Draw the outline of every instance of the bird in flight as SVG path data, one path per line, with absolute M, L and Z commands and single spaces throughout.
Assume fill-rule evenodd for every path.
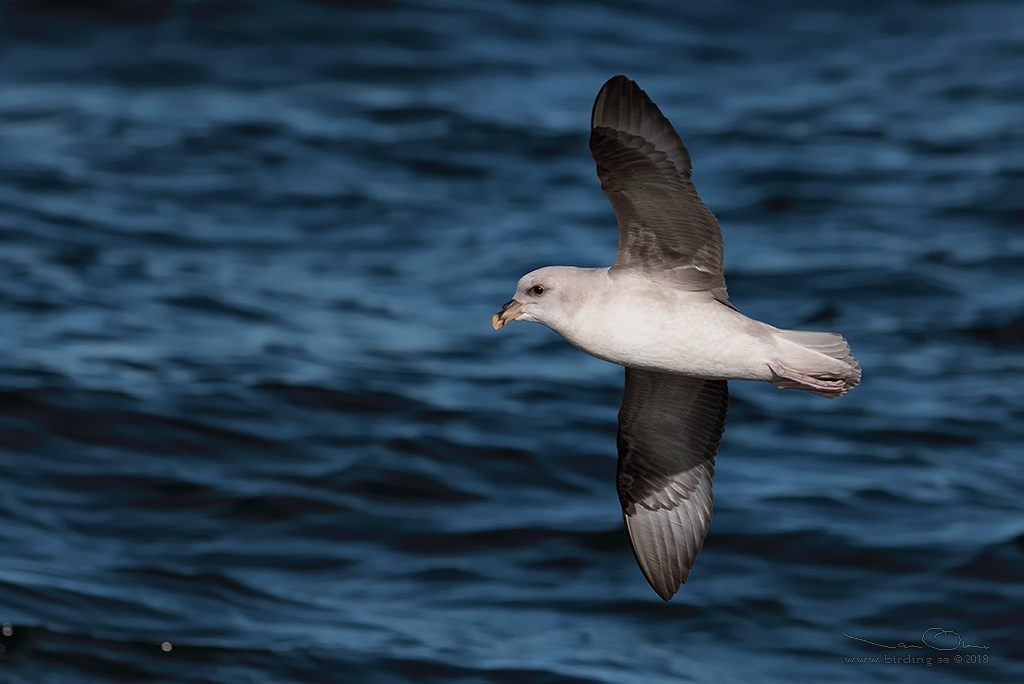
M 514 297 L 491 320 L 496 331 L 514 319 L 542 323 L 588 354 L 625 367 L 625 390 L 619 414 L 617 488 L 626 527 L 637 562 L 654 591 L 667 602 L 685 582 L 706 537 L 713 509 L 711 480 L 728 410 L 727 380 L 766 381 L 781 389 L 802 389 L 833 399 L 857 386 L 862 371 L 841 334 L 780 329 L 745 316 L 729 301 L 724 277 L 722 237 L 717 220 L 700 199 L 691 180 L 691 158 L 675 129 L 641 88 L 622 74 L 610 79 L 599 92 L 592 112 L 590 146 L 603 191 L 612 204 L 618 223 L 619 241 L 615 262 L 608 268 L 544 267 L 521 277 Z

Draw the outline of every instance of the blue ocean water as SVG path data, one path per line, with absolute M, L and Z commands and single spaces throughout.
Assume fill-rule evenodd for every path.
M 2 682 L 559 682 L 1024 681 L 1024 32 L 1024 5 L 1012 1 L 754 2 L 275 2 L 2 2 L 0 9 L 0 650 Z M 647 586 L 630 553 L 615 492 L 615 434 L 622 370 L 577 352 L 544 327 L 516 323 L 495 334 L 488 321 L 527 270 L 550 264 L 609 265 L 617 232 L 587 149 L 589 110 L 601 83 L 618 72 L 636 79 L 671 119 L 690 149 L 697 188 L 723 225 L 730 297 L 744 313 L 780 326 L 842 331 L 864 367 L 864 384 L 838 402 L 737 381 L 715 478 L 715 520 L 688 584 L 666 605 Z

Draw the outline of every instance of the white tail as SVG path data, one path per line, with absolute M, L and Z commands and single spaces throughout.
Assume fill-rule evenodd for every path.
M 859 365 L 842 335 L 835 333 L 788 330 L 775 330 L 775 336 L 781 347 L 779 362 L 768 364 L 774 375 L 772 382 L 779 389 L 803 389 L 833 399 L 846 393 L 860 382 L 861 372 Z

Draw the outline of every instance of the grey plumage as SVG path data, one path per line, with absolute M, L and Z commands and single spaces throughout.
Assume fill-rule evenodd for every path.
M 715 466 L 715 458 L 724 428 L 728 404 L 727 381 L 708 380 L 626 367 L 624 397 L 619 415 L 617 488 L 626 526 L 636 559 L 649 583 L 663 599 L 669 600 L 686 580 L 704 541 L 712 515 L 712 478 Z
M 727 381 L 705 380 L 626 367 L 624 399 L 619 416 L 618 492 L 634 554 L 648 582 L 663 599 L 669 600 L 685 582 L 705 539 L 712 513 L 711 479 L 727 411 Z M 644 92 L 624 75 L 609 79 L 597 96 L 592 114 L 590 147 L 604 191 L 613 206 L 619 226 L 619 247 L 612 270 L 631 269 L 686 290 L 709 290 L 723 303 L 729 302 L 723 272 L 723 245 L 718 221 L 702 201 L 690 179 L 692 170 L 689 154 L 673 126 Z
M 768 381 L 780 389 L 799 389 L 835 399 L 859 384 L 861 371 L 844 338 L 836 333 L 784 330 L 744 316 L 729 302 L 723 272 L 722 238 L 717 220 L 700 199 L 692 183 L 690 157 L 676 131 L 644 92 L 630 79 L 618 75 L 607 82 L 597 96 L 593 110 L 590 146 L 604 191 L 613 206 L 619 227 L 619 248 L 611 268 L 544 267 L 521 277 L 513 300 L 491 319 L 495 330 L 516 319 L 544 324 L 585 352 L 625 367 L 625 389 L 619 419 L 617 488 L 634 554 L 646 579 L 662 599 L 669 600 L 686 580 L 704 543 L 712 515 L 712 477 L 728 408 L 728 380 Z
M 692 291 L 712 291 L 720 301 L 728 301 L 723 273 L 723 245 L 718 221 L 699 197 L 691 181 L 691 161 L 685 146 L 671 124 L 650 99 L 634 82 L 624 76 L 616 76 L 608 81 L 598 94 L 592 113 L 590 147 L 604 191 L 613 206 L 619 226 L 619 247 L 612 270 L 632 269 L 643 273 L 645 277 Z

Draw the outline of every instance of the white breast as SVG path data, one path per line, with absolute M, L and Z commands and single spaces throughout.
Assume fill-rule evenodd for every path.
M 714 299 L 709 293 L 680 291 L 658 284 L 633 280 L 627 283 L 611 281 L 603 296 L 589 298 L 577 313 L 570 329 L 561 331 L 568 341 L 589 354 L 620 365 L 672 372 L 698 377 L 724 379 L 768 380 L 770 376 L 767 364 L 775 344 L 770 333 L 771 327 L 748 318 Z

